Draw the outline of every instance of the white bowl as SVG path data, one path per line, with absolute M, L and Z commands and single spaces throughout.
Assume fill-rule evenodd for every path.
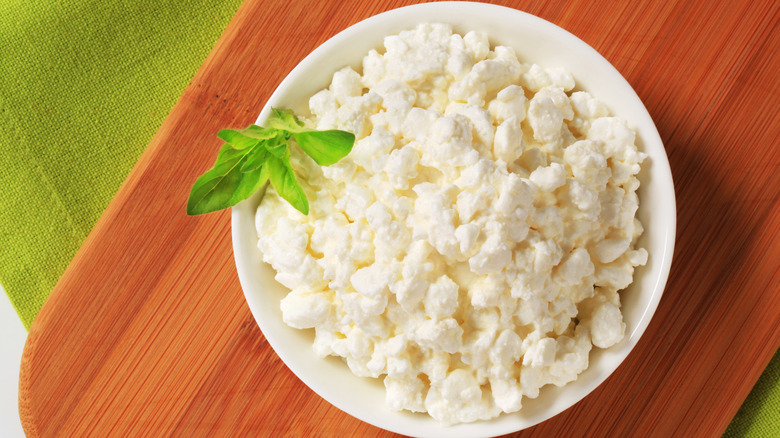
M 259 125 L 268 117 L 271 107 L 290 108 L 300 114 L 308 114 L 308 98 L 329 84 L 333 73 L 347 64 L 360 71 L 362 58 L 371 48 L 381 48 L 384 37 L 424 22 L 450 23 L 461 35 L 469 30 L 486 31 L 493 45 L 498 44 L 514 47 L 521 61 L 549 67 L 563 67 L 573 74 L 578 89 L 587 90 L 607 104 L 614 115 L 624 118 L 637 133 L 638 147 L 649 155 L 639 176 L 641 182 L 638 216 L 646 230 L 639 244 L 650 252 L 647 265 L 636 270 L 634 283 L 620 294 L 627 328 L 625 340 L 606 350 L 594 349 L 590 356 L 590 367 L 575 381 L 561 388 L 547 385 L 536 399 L 524 398 L 521 412 L 502 415 L 496 419 L 444 428 L 427 415 L 392 411 L 384 405 L 385 391 L 381 380 L 355 377 L 340 358 L 318 358 L 312 350 L 313 330 L 297 330 L 283 324 L 279 303 L 288 291 L 273 279 L 274 271 L 260 259 L 254 222 L 255 211 L 260 199 L 258 194 L 234 207 L 232 215 L 233 244 L 238 275 L 250 309 L 265 337 L 286 365 L 311 389 L 338 408 L 359 419 L 384 429 L 407 435 L 465 437 L 501 435 L 526 428 L 552 417 L 578 402 L 605 380 L 629 354 L 648 325 L 661 297 L 671 265 L 676 225 L 676 209 L 672 177 L 663 145 L 651 117 L 632 88 L 614 67 L 590 46 L 566 31 L 540 18 L 507 7 L 467 2 L 442 2 L 405 7 L 380 14 L 352 26 L 333 37 L 310 54 L 289 74 L 272 95 L 258 118 Z

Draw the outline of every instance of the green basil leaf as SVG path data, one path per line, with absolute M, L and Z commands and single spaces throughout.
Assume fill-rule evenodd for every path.
M 267 180 L 267 173 L 260 168 L 253 171 L 244 173 L 239 170 L 246 160 L 251 150 L 237 150 L 225 143 L 220 151 L 213 167 L 198 178 L 194 184 L 188 200 L 187 211 L 188 215 L 194 215 L 212 212 L 230 207 L 247 198 L 262 187 Z M 261 179 L 265 174 L 265 180 Z
M 249 172 L 238 172 L 243 175 L 229 202 L 231 207 L 235 205 L 239 202 L 248 198 L 263 187 L 263 186 L 268 180 L 268 173 L 264 166 Z
M 191 190 L 186 212 L 192 215 L 206 213 L 230 207 L 250 196 L 270 180 L 279 195 L 304 214 L 308 214 L 309 205 L 304 192 L 296 178 L 290 162 L 289 139 L 294 136 L 301 149 L 320 165 L 331 165 L 350 153 L 356 139 L 353 134 L 342 131 L 316 131 L 305 127 L 292 111 L 273 108 L 267 127 L 251 125 L 245 129 L 226 129 L 219 132 L 218 137 L 225 141 L 212 168 L 197 179 Z
M 277 158 L 283 160 L 288 153 L 288 142 L 286 137 L 282 133 L 273 138 L 266 141 L 262 143 L 264 148 L 270 153 Z
M 238 150 L 247 149 L 255 146 L 262 141 L 276 137 L 278 134 L 278 130 L 263 128 L 256 125 L 252 125 L 248 128 L 239 130 L 229 129 L 220 130 L 217 135 L 219 138 L 232 145 L 233 148 Z
M 241 133 L 241 130 L 223 129 L 218 132 L 217 136 L 232 146 L 233 149 L 242 150 L 251 148 L 259 144 L 261 140 L 246 136 Z
M 305 131 L 292 133 L 294 138 L 303 151 L 313 159 L 318 164 L 322 166 L 327 166 L 336 163 L 350 152 L 354 144 L 355 138 L 354 134 L 345 131 L 335 130 L 330 130 L 326 131 Z
M 242 173 L 251 172 L 260 168 L 264 164 L 266 160 L 269 155 L 269 151 L 264 147 L 260 146 L 253 150 L 251 154 L 248 154 L 247 159 L 243 163 L 240 169 Z
M 289 132 L 296 132 L 302 129 L 304 125 L 294 114 L 291 110 L 287 109 L 283 110 L 272 108 L 272 114 L 267 121 L 267 125 L 271 128 L 288 131 Z
M 302 188 L 298 183 L 295 176 L 288 157 L 282 160 L 274 156 L 269 156 L 263 169 L 267 166 L 269 178 L 272 185 L 279 196 L 286 200 L 295 208 L 303 214 L 307 216 L 309 209 L 308 201 Z
M 264 140 L 266 139 L 270 139 L 278 135 L 278 131 L 274 129 L 266 128 L 254 124 L 245 129 L 238 130 L 241 134 L 252 138 Z

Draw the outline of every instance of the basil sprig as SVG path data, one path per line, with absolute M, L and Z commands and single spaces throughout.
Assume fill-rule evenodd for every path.
M 218 137 L 225 141 L 212 168 L 199 177 L 193 185 L 187 205 L 187 213 L 192 216 L 228 208 L 249 197 L 269 181 L 277 193 L 303 214 L 308 214 L 309 208 L 307 197 L 296 178 L 290 160 L 289 139 L 293 138 L 300 148 L 318 164 L 324 166 L 334 164 L 350 152 L 355 140 L 354 134 L 338 130 L 318 131 L 306 128 L 291 110 L 272 109 L 272 114 L 264 127 L 254 125 L 238 130 L 227 129 L 219 131 Z

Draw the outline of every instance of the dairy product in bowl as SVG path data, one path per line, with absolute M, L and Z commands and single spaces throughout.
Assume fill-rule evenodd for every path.
M 275 267 L 277 280 L 292 290 L 280 303 L 285 323 L 299 329 L 314 329 L 316 354 L 342 356 L 354 374 L 384 379 L 387 403 L 392 409 L 426 412 L 445 425 L 487 419 L 521 409 L 523 397 L 535 398 L 543 384 L 567 384 L 586 368 L 591 347 L 608 348 L 623 339 L 624 329 L 618 291 L 631 284 L 634 267 L 646 263 L 648 252 L 634 245 L 643 228 L 635 218 L 639 167 L 645 156 L 634 144 L 634 134 L 625 121 L 610 116 L 606 106 L 585 91 L 574 91 L 574 79 L 564 70 L 521 63 L 511 47 L 490 47 L 486 35 L 474 32 L 458 35 L 446 24 L 424 24 L 384 39 L 385 52 L 371 51 L 365 56 L 361 74 L 347 67 L 335 73 L 331 85 L 310 98 L 310 125 L 322 129 L 342 129 L 354 132 L 358 141 L 349 156 L 333 166 L 320 167 L 299 153 L 296 165 L 311 205 L 309 216 L 301 215 L 269 188 L 257 212 L 256 223 L 263 260 Z

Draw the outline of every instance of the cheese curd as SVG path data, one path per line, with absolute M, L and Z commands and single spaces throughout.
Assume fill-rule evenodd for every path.
M 444 24 L 424 24 L 384 39 L 384 52 L 372 50 L 364 57 L 361 74 L 348 67 L 336 72 L 329 87 L 311 97 L 309 127 L 352 131 L 357 139 L 351 154 L 333 166 L 320 167 L 302 154 L 295 154 L 293 166 L 311 203 L 309 216 L 302 215 L 269 188 L 256 214 L 259 250 L 276 271 L 276 279 L 292 291 L 280 302 L 284 323 L 299 329 L 314 329 L 316 354 L 342 356 L 355 375 L 383 379 L 391 409 L 426 412 L 445 425 L 488 419 L 521 409 L 523 397 L 535 398 L 544 384 L 565 385 L 587 368 L 591 347 L 607 348 L 621 341 L 625 330 L 618 291 L 631 284 L 634 268 L 647 262 L 647 251 L 634 246 L 643 228 L 635 216 L 638 206 L 636 176 L 646 155 L 636 148 L 635 135 L 626 121 L 610 116 L 605 105 L 585 91 L 573 92 L 574 80 L 565 70 L 521 63 L 512 47 L 490 47 L 486 34 L 471 32 L 461 36 Z

